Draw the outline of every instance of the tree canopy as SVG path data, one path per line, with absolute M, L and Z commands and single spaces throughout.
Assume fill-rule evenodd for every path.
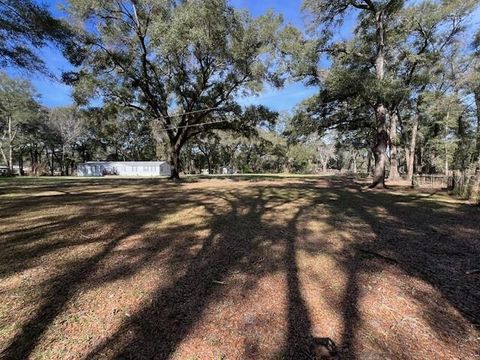
M 64 51 L 68 50 L 72 53 L 75 46 L 73 34 L 65 21 L 54 18 L 46 7 L 33 0 L 2 0 L 0 3 L 0 67 L 14 66 L 25 70 L 47 72 L 44 61 L 40 57 L 36 51 L 49 43 L 53 43 Z
M 276 71 L 276 62 L 274 42 L 280 30 L 281 18 L 270 13 L 255 19 L 245 12 L 236 10 L 223 0 L 177 2 L 167 1 L 106 1 L 88 5 L 83 1 L 72 0 L 69 7 L 70 14 L 83 22 L 83 57 L 79 71 L 65 75 L 65 79 L 75 86 L 75 98 L 82 103 L 93 95 L 101 96 L 105 102 L 115 102 L 142 112 L 146 117 L 159 124 L 167 144 L 174 178 L 178 176 L 180 151 L 187 141 L 205 132 L 215 129 L 229 129 L 246 132 L 250 126 L 261 121 L 272 121 L 276 115 L 269 114 L 266 108 L 242 109 L 235 100 L 238 95 L 257 93 L 265 81 L 279 86 L 283 79 Z

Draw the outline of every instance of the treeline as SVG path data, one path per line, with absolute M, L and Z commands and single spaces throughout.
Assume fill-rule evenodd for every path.
M 77 107 L 45 108 L 39 104 L 31 84 L 24 80 L 15 80 L 0 72 L 0 98 L 3 104 L 2 115 L 6 120 L 0 148 L 3 160 L 12 174 L 31 175 L 73 175 L 78 163 L 95 160 L 126 161 L 167 159 L 168 147 L 163 143 L 162 129 L 154 122 L 142 116 L 141 112 L 114 106 L 82 109 Z M 181 156 L 182 171 L 186 173 L 221 173 L 225 171 L 247 173 L 325 173 L 333 170 L 345 172 L 367 172 L 372 160 L 368 149 L 356 147 L 339 134 L 331 133 L 328 138 L 313 134 L 300 138 L 291 132 L 292 116 L 275 114 L 268 123 L 262 124 L 244 134 L 233 131 L 216 130 L 195 139 L 182 148 Z
M 2 136 L 0 140 L 0 151 L 7 173 L 25 175 L 73 175 L 77 164 L 87 161 L 96 160 L 156 160 L 156 147 L 150 123 L 136 113 L 131 111 L 93 108 L 83 109 L 76 107 L 44 108 L 39 104 L 32 87 L 28 81 L 9 78 L 5 73 L 0 73 L 0 95 L 2 123 Z
M 156 127 L 138 112 L 121 109 L 83 109 L 68 107 L 48 109 L 37 103 L 32 87 L 26 81 L 10 79 L 4 74 L 0 74 L 0 95 L 9 106 L 3 108 L 3 113 L 8 115 L 1 148 L 3 161 L 14 172 L 36 175 L 72 175 L 78 163 L 95 160 L 155 160 L 168 158 L 168 152 Z M 181 151 L 182 170 L 186 173 L 218 173 L 225 170 L 246 173 L 278 173 L 282 172 L 301 173 L 325 173 L 329 171 L 360 173 L 371 173 L 374 161 L 370 143 L 358 140 L 369 136 L 361 136 L 350 131 L 334 131 L 322 136 L 315 133 L 299 134 L 296 114 L 292 116 L 283 115 L 276 121 L 276 125 L 259 127 L 249 135 L 240 136 L 234 132 L 217 130 L 188 143 Z M 416 172 L 428 174 L 443 174 L 449 170 L 467 171 L 471 167 L 476 148 L 477 127 L 474 122 L 458 116 L 452 109 L 450 123 L 443 123 L 441 115 L 431 112 L 417 128 L 414 164 Z M 411 134 L 400 121 L 397 148 L 397 172 L 405 177 L 408 173 Z M 391 158 L 388 168 L 392 168 Z

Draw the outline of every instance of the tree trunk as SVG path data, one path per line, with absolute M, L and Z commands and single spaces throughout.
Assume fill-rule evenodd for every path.
M 371 154 L 370 150 L 367 150 L 367 174 L 370 175 L 371 173 Z
M 388 135 L 386 129 L 385 119 L 386 111 L 384 106 L 380 103 L 375 109 L 377 125 L 377 129 L 376 142 L 372 150 L 374 155 L 375 164 L 372 184 L 368 187 L 373 188 L 385 188 L 385 168 L 387 156 L 386 155 L 386 151 L 388 143 Z
M 51 159 L 50 172 L 51 176 L 54 176 L 54 149 L 52 146 L 51 151 Z M 47 161 L 48 159 L 48 150 L 47 152 Z
M 4 161 L 7 166 L 7 171 L 8 169 L 8 160 L 4 150 L 3 147 L 0 147 L 0 150 Z
M 12 132 L 12 127 L 11 118 L 9 115 L 8 120 L 8 129 L 9 143 L 8 158 L 7 165 L 8 171 L 10 175 L 13 175 L 13 138 L 14 136 Z
M 424 154 L 422 146 L 420 146 L 415 152 L 417 157 L 415 161 L 417 169 L 420 169 L 420 171 L 423 171 L 424 167 Z
M 321 162 L 322 168 L 322 172 L 324 175 L 327 171 L 327 164 L 323 162 Z
M 352 156 L 352 171 L 355 175 L 357 172 L 357 158 L 358 154 L 356 150 L 354 150 Z
M 180 149 L 179 147 L 175 145 L 171 145 L 170 152 L 170 160 L 171 172 L 170 179 L 172 180 L 176 180 L 180 179 Z
M 480 204 L 480 159 L 478 159 L 476 164 L 473 182 L 469 194 L 469 200 L 475 204 Z
M 34 175 L 35 170 L 34 157 L 33 152 L 33 148 L 30 148 L 30 175 Z
M 72 148 L 71 158 L 70 158 L 68 163 L 70 168 L 70 170 L 69 174 L 72 175 L 73 175 L 75 166 L 75 152 Z
M 23 153 L 21 150 L 18 155 L 19 172 L 19 175 L 22 176 L 24 175 L 23 164 Z
M 208 170 L 208 174 L 212 174 L 212 170 L 211 165 L 210 157 L 208 154 L 206 157 Z
M 375 161 L 375 165 L 372 184 L 371 183 L 370 188 L 385 188 L 385 175 L 386 155 L 386 151 L 388 144 L 388 135 L 386 129 L 386 109 L 382 101 L 375 106 L 376 126 L 376 141 L 373 150 Z M 378 81 L 382 81 L 384 77 L 385 49 L 384 38 L 383 18 L 384 16 L 383 10 L 376 12 L 375 16 L 376 26 L 376 31 L 377 51 L 375 65 L 376 77 Z
M 474 95 L 475 99 L 477 119 L 476 136 L 476 146 L 474 155 L 473 159 L 476 163 L 475 170 L 475 175 L 471 191 L 470 192 L 470 200 L 476 204 L 480 204 L 480 87 L 476 89 Z
M 410 156 L 409 147 L 405 146 L 403 150 L 404 150 L 405 158 L 405 170 L 407 173 L 407 179 L 408 177 L 408 168 L 410 161 Z
M 35 147 L 32 152 L 32 171 L 35 176 L 37 176 L 39 173 L 39 154 L 37 146 L 35 144 Z
M 448 175 L 449 168 L 448 159 L 448 125 L 449 115 L 450 113 L 448 109 L 447 113 L 445 127 L 445 144 L 444 148 L 445 154 L 445 175 Z
M 443 171 L 445 171 L 445 175 L 448 175 L 449 170 L 448 157 L 448 150 L 447 143 L 445 143 L 445 167 L 444 165 L 445 170 Z
M 480 166 L 480 162 L 479 164 L 478 161 L 480 158 L 480 87 L 478 87 L 475 92 L 474 94 L 476 107 L 477 120 L 476 135 L 476 149 L 474 157 L 474 161 L 478 162 L 477 163 L 477 166 Z
M 67 165 L 65 163 L 65 146 L 66 145 L 62 144 L 61 155 L 61 175 L 64 176 L 65 176 L 67 172 L 68 174 L 68 170 L 66 169 Z
M 415 159 L 416 141 L 418 126 L 418 117 L 414 115 L 412 126 L 412 130 L 410 144 L 410 148 L 409 148 L 407 160 L 408 160 L 407 165 L 407 180 L 412 184 L 413 178 L 414 165 Z
M 398 164 L 397 131 L 397 124 L 398 116 L 396 111 L 391 114 L 390 120 L 390 163 L 389 180 L 397 180 L 400 178 L 398 170 Z

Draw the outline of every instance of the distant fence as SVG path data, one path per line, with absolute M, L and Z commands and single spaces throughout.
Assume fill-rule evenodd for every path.
M 448 175 L 428 174 L 414 174 L 413 185 L 418 187 L 425 188 L 448 189 L 454 194 L 465 199 L 472 198 L 472 196 L 477 197 L 475 193 L 479 191 L 475 182 L 476 175 L 472 171 L 466 170 L 468 171 L 454 171 Z
M 425 187 L 432 188 L 443 188 L 452 189 L 454 184 L 454 180 L 453 176 L 449 175 L 429 174 L 415 174 L 413 180 L 413 185 L 418 187 L 427 188 Z

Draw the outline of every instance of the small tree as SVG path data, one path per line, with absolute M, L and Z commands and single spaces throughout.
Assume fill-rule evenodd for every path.
M 72 156 L 76 142 L 78 141 L 83 134 L 85 130 L 80 112 L 75 107 L 65 107 L 61 108 L 56 108 L 48 110 L 50 128 L 58 135 L 58 137 L 61 149 L 60 157 L 61 173 L 64 175 L 68 175 L 69 170 L 69 166 L 73 161 L 73 156 Z
M 330 161 L 336 158 L 335 151 L 335 144 L 331 142 L 324 141 L 321 137 L 316 134 L 313 134 L 308 137 L 305 142 L 307 146 L 311 147 L 313 151 L 313 155 L 314 159 L 320 162 L 322 168 L 322 172 L 325 173 L 327 172 L 327 167 Z
M 5 74 L 0 72 L 0 150 L 3 159 L 7 166 L 9 173 L 13 173 L 13 154 L 22 126 L 32 120 L 38 115 L 40 108 L 34 98 L 34 92 L 30 83 L 26 81 L 13 79 L 9 77 Z

